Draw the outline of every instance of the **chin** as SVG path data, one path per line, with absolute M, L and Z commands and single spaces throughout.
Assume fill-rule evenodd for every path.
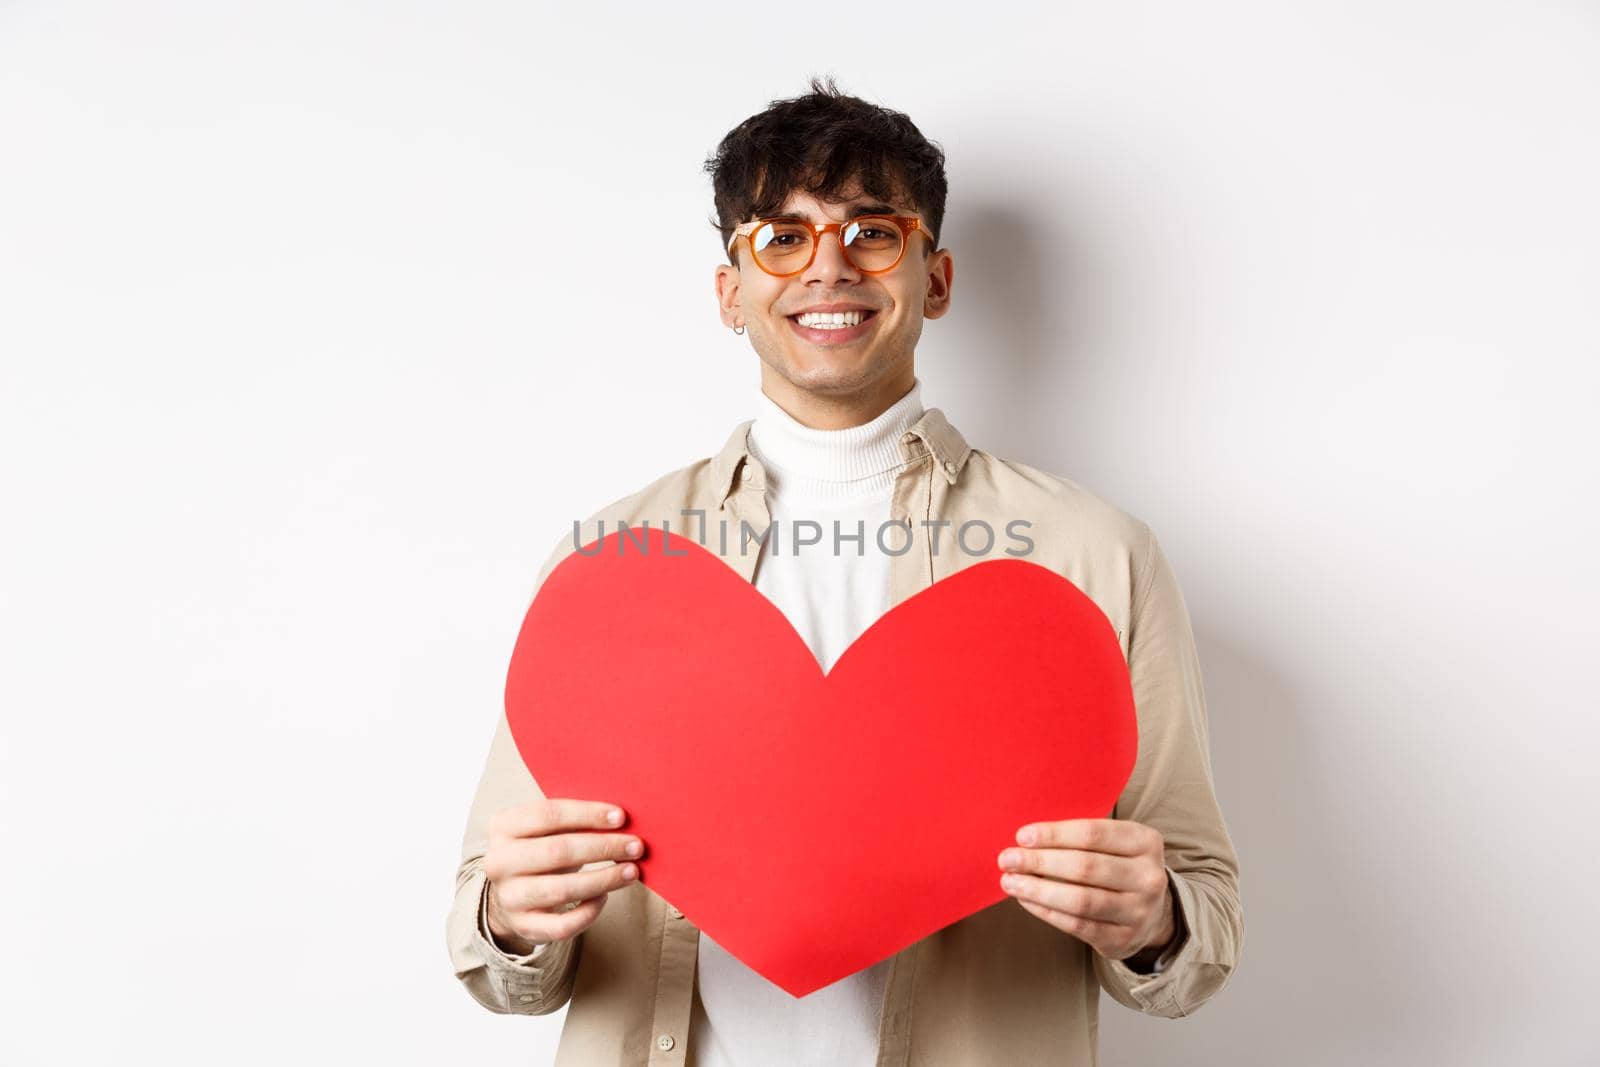
M 852 392 L 870 383 L 878 377 L 877 371 L 881 369 L 869 363 L 864 364 L 856 361 L 830 360 L 824 357 L 800 367 L 790 365 L 783 374 L 795 387 L 808 392 L 825 394 Z

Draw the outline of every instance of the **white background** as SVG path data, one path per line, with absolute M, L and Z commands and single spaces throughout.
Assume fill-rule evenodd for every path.
M 1596 789 L 1596 399 L 1600 392 L 1600 10 L 1591 3 L 1275 3 L 584 8 L 504 3 L 8 3 L 0 3 L 0 571 L 3 1016 L 0 1062 L 193 1064 L 551 1062 L 562 1017 L 493 1017 L 450 974 L 443 936 L 462 823 L 500 705 L 505 667 L 540 561 L 573 519 L 717 448 L 753 407 L 757 360 L 716 317 L 707 155 L 727 129 L 818 73 L 907 114 L 948 152 L 955 306 L 918 347 L 925 398 L 985 449 L 1066 475 L 1152 524 L 1179 572 L 1202 650 L 1218 791 L 1241 857 L 1246 949 L 1233 982 L 1191 1019 L 1153 1020 L 1102 1000 L 1102 1060 L 1118 1065 L 1594 1064 Z M 609 256 L 617 225 L 650 225 L 660 269 L 630 270 Z

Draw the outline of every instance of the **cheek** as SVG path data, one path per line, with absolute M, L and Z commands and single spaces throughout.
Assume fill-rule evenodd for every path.
M 784 301 L 785 287 L 769 277 L 749 287 L 747 296 L 756 306 L 762 308 L 769 316 L 778 317 L 782 307 L 787 306 Z

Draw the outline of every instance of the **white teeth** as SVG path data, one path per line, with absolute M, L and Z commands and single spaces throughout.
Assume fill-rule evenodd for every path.
M 859 325 L 867 313 L 855 309 L 854 311 L 826 313 L 804 313 L 796 317 L 800 325 L 813 328 L 836 329 Z

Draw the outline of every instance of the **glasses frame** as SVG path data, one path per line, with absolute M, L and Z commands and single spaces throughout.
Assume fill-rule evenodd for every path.
M 816 223 L 794 216 L 773 216 L 752 220 L 736 227 L 728 241 L 728 255 L 733 259 L 733 247 L 738 238 L 743 237 L 751 248 L 751 260 L 767 274 L 779 278 L 789 278 L 804 272 L 813 264 L 823 238 L 829 231 L 838 234 L 842 254 L 851 267 L 866 274 L 878 275 L 893 271 L 903 259 L 910 246 L 913 232 L 922 232 L 932 243 L 934 239 L 921 220 L 914 216 L 886 215 L 863 215 L 840 222 Z M 812 229 L 813 239 L 811 252 L 805 264 L 794 271 L 781 273 L 770 270 L 762 264 L 749 239 L 754 231 L 765 224 L 780 221 L 800 224 Z M 902 237 L 902 250 L 892 265 L 871 271 L 856 264 L 843 240 L 842 231 L 844 227 L 859 224 L 871 220 L 890 221 L 899 229 Z

